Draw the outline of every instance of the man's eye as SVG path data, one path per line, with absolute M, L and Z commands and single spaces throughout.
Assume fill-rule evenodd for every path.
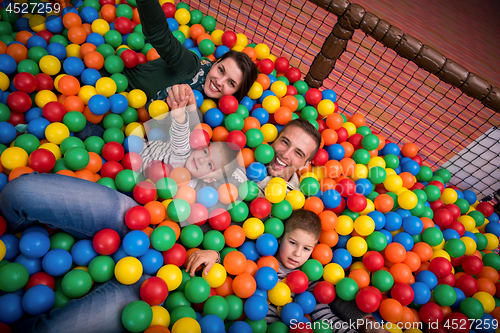
M 208 165 L 210 170 L 213 170 L 213 166 L 212 163 L 209 163 Z

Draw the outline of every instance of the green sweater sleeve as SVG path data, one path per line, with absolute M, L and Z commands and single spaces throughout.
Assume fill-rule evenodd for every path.
M 156 50 L 160 56 L 171 70 L 180 75 L 193 73 L 193 75 L 199 70 L 200 64 L 200 60 L 197 55 L 190 51 L 185 47 L 175 38 L 170 30 L 162 8 L 157 0 L 137 0 L 137 6 L 142 27 L 145 36 Z

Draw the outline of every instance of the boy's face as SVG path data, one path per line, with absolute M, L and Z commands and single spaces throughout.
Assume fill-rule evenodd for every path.
M 212 178 L 216 180 L 222 178 L 222 174 L 219 156 L 221 156 L 220 146 L 214 146 L 210 145 L 206 149 L 194 150 L 188 158 L 185 164 L 185 168 L 191 173 L 193 179 L 201 179 Z
M 289 233 L 285 234 L 280 244 L 279 251 L 280 259 L 284 266 L 290 269 L 296 269 L 303 265 L 309 258 L 319 239 L 312 234 L 301 229 L 295 229 Z

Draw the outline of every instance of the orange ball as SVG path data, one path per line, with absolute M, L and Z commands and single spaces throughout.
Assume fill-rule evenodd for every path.
M 85 106 L 83 113 L 84 117 L 85 115 L 86 120 L 94 124 L 97 124 L 101 122 L 105 115 L 96 115 L 90 111 L 89 107 L 87 106 Z
M 140 21 L 140 17 L 138 11 L 138 9 L 137 8 L 133 8 L 133 14 L 132 19 L 135 23 L 139 24 L 141 23 Z
M 495 307 L 495 309 L 490 313 L 493 317 L 493 318 L 498 320 L 499 322 L 500 320 L 500 307 Z
M 325 231 L 323 230 L 320 235 L 319 239 L 319 243 L 328 245 L 330 247 L 334 247 L 338 242 L 339 238 L 338 233 L 334 230 Z
M 238 153 L 238 157 L 237 159 L 240 166 L 247 168 L 251 163 L 255 162 L 255 159 L 254 152 L 252 149 L 248 148 L 244 148 Z
M 337 113 L 331 113 L 326 119 L 326 123 L 329 128 L 335 130 L 337 130 L 341 128 L 344 122 L 344 121 L 341 115 Z
M 7 45 L 2 41 L 0 41 L 0 54 L 5 54 L 7 49 Z
M 213 128 L 213 132 L 212 141 L 217 142 L 226 142 L 229 132 L 226 128 L 222 126 L 219 126 L 214 129 Z
M 389 270 L 394 279 L 394 282 L 408 283 L 411 279 L 412 275 L 410 268 L 406 265 L 402 263 L 395 263 Z
M 286 107 L 290 109 L 293 113 L 294 112 L 297 110 L 298 106 L 298 101 L 296 97 L 292 96 L 286 96 L 281 99 L 280 104 L 282 107 Z
M 89 152 L 89 162 L 85 168 L 93 173 L 98 173 L 102 166 L 102 160 L 100 156 L 97 153 L 93 152 Z
M 83 59 L 85 64 L 87 68 L 92 68 L 98 70 L 102 69 L 104 65 L 104 58 L 102 54 L 96 51 L 91 51 L 87 53 L 86 53 Z
M 230 247 L 234 247 L 235 248 L 240 246 L 244 243 L 245 239 L 246 238 L 245 233 L 242 227 L 238 225 L 230 225 L 224 232 L 224 236 L 226 245 Z
M 325 244 L 317 244 L 314 248 L 311 255 L 312 258 L 317 260 L 323 265 L 329 264 L 333 257 L 333 253 L 331 247 Z
M 190 28 L 189 32 L 190 36 L 193 40 L 197 40 L 197 38 L 201 35 L 205 33 L 205 28 L 200 24 L 193 24 Z
M 77 178 L 84 179 L 82 180 L 87 180 L 93 182 L 95 182 L 95 178 L 93 173 L 89 170 L 87 169 L 83 169 L 74 172 Z
M 273 268 L 277 273 L 279 270 L 279 263 L 277 259 L 275 257 L 271 256 L 264 256 L 260 258 L 257 263 L 258 268 L 264 267 L 265 266 Z
M 23 174 L 29 174 L 33 172 L 34 170 L 31 168 L 27 166 L 21 166 L 15 168 L 9 173 L 8 180 L 10 181 L 18 177 Z
M 226 276 L 226 279 L 222 285 L 216 288 L 215 289 L 216 294 L 223 297 L 224 297 L 235 294 L 234 293 L 232 287 L 233 280 L 230 276 Z
M 334 212 L 330 211 L 324 211 L 319 214 L 320 221 L 321 219 L 322 230 L 325 231 L 329 231 L 334 230 L 337 225 L 338 221 L 338 217 L 337 216 Z
M 102 6 L 101 11 L 101 17 L 109 23 L 111 23 L 115 21 L 117 17 L 116 14 L 116 8 L 115 6 L 110 4 L 105 4 L 107 5 Z
M 494 267 L 484 266 L 481 272 L 477 275 L 476 274 L 476 278 L 486 278 L 490 280 L 494 283 L 498 282 L 499 278 L 500 279 L 498 271 L 493 268 Z
M 422 262 L 420 267 L 416 272 L 415 270 L 415 275 L 416 275 L 420 272 L 425 270 L 429 270 L 428 269 L 430 265 L 430 264 L 427 260 L 426 262 Z
M 413 272 L 414 272 L 420 268 L 421 262 L 420 258 L 415 252 L 409 251 L 407 252 L 406 253 L 406 257 L 403 261 L 402 263 L 406 264 L 411 270 Z
M 68 38 L 72 43 L 77 44 L 81 44 L 85 42 L 87 37 L 87 34 L 83 27 L 79 26 L 72 26 L 68 31 Z
M 419 150 L 417 145 L 413 143 L 408 143 L 404 144 L 401 150 L 402 154 L 406 157 L 412 158 L 416 156 L 418 154 L 418 150 Z
M 149 50 L 146 55 L 148 61 L 151 61 L 160 58 L 160 56 L 156 50 L 156 49 L 153 48 Z
M 66 29 L 70 29 L 72 27 L 76 26 L 80 26 L 82 25 L 82 21 L 79 15 L 78 14 L 69 12 L 63 16 L 63 24 Z
M 147 203 L 144 206 L 149 212 L 151 216 L 151 222 L 150 224 L 156 225 L 160 223 L 165 219 L 166 215 L 166 211 L 165 207 L 161 202 L 157 201 L 151 201 Z
M 246 54 L 254 61 L 257 59 L 257 54 L 254 48 L 252 47 L 246 47 L 241 51 Z
M 285 125 L 286 124 L 290 121 L 292 120 L 293 113 L 292 112 L 288 107 L 284 107 L 282 106 L 277 109 L 274 114 L 274 118 L 277 123 L 281 125 Z
M 145 107 L 142 107 L 138 109 L 137 110 L 139 121 L 144 122 L 145 122 L 151 119 L 151 118 L 148 111 L 147 111 Z
M 392 197 L 390 195 L 386 194 L 379 194 L 374 200 L 374 205 L 376 210 L 381 212 L 383 213 L 387 213 L 391 211 L 394 205 L 394 201 Z
M 247 263 L 244 274 L 245 273 L 249 274 L 254 277 L 258 269 L 257 263 L 251 260 L 247 260 Z
M 408 172 L 403 172 L 399 174 L 403 182 L 403 187 L 409 189 L 413 187 L 416 181 L 415 177 L 410 173 Z
M 73 171 L 64 169 L 57 172 L 57 174 L 59 174 L 72 177 L 76 177 L 75 173 Z
M 325 176 L 329 178 L 336 178 L 343 174 L 343 169 L 342 165 L 339 161 L 333 160 L 329 160 L 329 161 L 325 163 L 324 168 L 325 172 Z
M 73 111 L 77 111 L 83 113 L 85 106 L 84 102 L 77 96 L 67 96 L 63 101 L 62 103 L 64 106 L 67 112 Z
M 203 40 L 208 39 L 213 42 L 213 39 L 210 34 L 206 33 L 203 33 L 197 37 L 196 40 L 198 46 Z
M 340 162 L 341 166 L 342 164 L 343 175 L 347 177 L 348 176 L 353 175 L 356 168 L 356 163 L 353 159 L 349 158 L 343 158 Z
M 85 43 L 81 45 L 80 50 L 80 55 L 82 59 L 83 59 L 86 54 L 93 51 L 96 51 L 97 47 L 93 44 L 89 43 Z
M 368 272 L 366 270 L 362 269 L 355 269 L 350 272 L 349 277 L 353 279 L 357 284 L 359 289 L 365 288 L 365 287 L 369 286 L 370 282 L 370 276 Z
M 181 231 L 178 223 L 168 220 L 166 220 L 162 222 L 156 227 L 164 226 L 168 226 L 169 227 L 175 232 L 176 236 L 176 240 L 178 240 L 180 236 L 180 233 Z
M 432 257 L 433 253 L 432 247 L 428 244 L 423 242 L 418 242 L 420 243 L 416 243 L 412 249 L 412 252 L 416 253 L 419 256 L 422 263 L 429 261 Z
M 26 31 L 20 31 L 16 33 L 15 40 L 21 43 L 25 46 L 27 46 L 27 43 L 30 37 L 31 38 L 33 36 L 30 32 Z
M 255 129 L 260 129 L 260 123 L 257 118 L 253 117 L 248 117 L 244 119 L 244 125 L 242 130 L 244 134 L 245 133 L 250 129 L 257 128 Z
M 83 23 L 81 27 L 83 28 L 86 33 L 87 36 L 93 32 L 92 29 L 91 24 L 87 23 Z
M 349 118 L 349 122 L 353 123 L 357 128 L 365 125 L 366 124 L 366 120 L 364 116 L 362 114 L 356 113 Z
M 63 94 L 67 96 L 72 96 L 77 95 L 80 89 L 80 83 L 78 79 L 71 75 L 66 75 L 60 79 L 58 85 L 59 91 Z
M 320 190 L 324 192 L 325 191 L 330 189 L 334 189 L 337 183 L 336 181 L 330 178 L 324 178 L 319 182 L 320 186 Z
M 170 178 L 171 178 L 176 182 L 179 187 L 182 186 L 186 185 L 190 182 L 191 178 L 191 174 L 190 173 L 186 168 L 182 167 L 177 167 L 172 170 L 170 174 Z
M 433 221 L 429 218 L 425 217 L 421 217 L 421 219 L 423 223 L 423 230 L 424 230 L 431 227 L 435 227 L 435 225 Z
M 490 279 L 486 278 L 477 278 L 478 287 L 478 291 L 483 291 L 488 293 L 493 296 L 495 296 L 496 292 L 496 285 Z
M 389 298 L 382 301 L 379 308 L 379 312 L 382 318 L 386 321 L 396 323 L 400 321 L 403 317 L 403 307 L 400 303 L 400 302 L 394 299 Z
M 344 148 L 345 152 L 345 157 L 349 158 L 352 157 L 352 156 L 354 152 L 354 148 L 352 144 L 348 142 L 342 142 L 341 145 Z
M 160 325 L 152 325 L 154 326 L 149 326 L 145 331 L 144 329 L 144 333 L 171 333 L 169 329 L 167 327 Z
M 321 199 L 313 196 L 314 197 L 310 197 L 305 200 L 304 209 L 311 211 L 317 214 L 319 214 L 323 211 L 324 207 L 324 205 Z
M 324 140 L 324 144 L 328 146 L 333 144 L 337 143 L 338 137 L 338 135 L 336 131 L 332 129 L 328 128 L 321 132 L 322 139 Z M 338 161 L 332 160 L 333 161 L 337 162 Z
M 147 227 L 141 230 L 149 236 L 147 237 L 150 237 L 152 233 L 154 230 L 154 229 L 148 226 L 149 227 Z
M 26 47 L 24 45 L 16 43 L 15 43 L 8 45 L 6 53 L 14 58 L 17 64 L 18 63 L 23 60 L 27 59 L 28 51 Z
M 384 254 L 388 261 L 392 262 L 393 263 L 400 263 L 404 261 L 406 257 L 406 252 L 405 248 L 402 244 L 394 242 L 387 245 L 384 251 Z
M 238 251 L 231 251 L 226 255 L 224 259 L 223 264 L 227 272 L 228 273 L 232 275 L 237 275 L 243 273 L 245 270 L 247 262 L 247 260 L 245 256 L 242 252 Z
M 256 81 L 256 82 L 260 83 L 263 89 L 263 90 L 267 90 L 270 86 L 270 81 L 269 77 L 265 74 L 260 73 L 259 75 L 258 73 L 258 77 Z
M 403 314 L 402 318 L 400 322 L 405 324 L 408 323 L 413 323 L 415 319 L 412 310 L 406 306 L 403 306 Z
M 195 189 L 191 187 L 186 185 L 187 186 L 180 186 L 175 196 L 174 195 L 174 199 L 182 199 L 189 203 L 190 205 L 195 203 L 196 201 L 196 191 Z
M 256 289 L 256 282 L 253 276 L 248 273 L 241 273 L 234 278 L 232 286 L 234 291 L 235 295 L 241 298 L 247 298 L 253 295 Z
M 220 186 L 217 191 L 218 193 L 220 203 L 221 202 L 224 204 L 229 204 L 237 200 L 238 196 L 238 190 L 236 186 L 230 183 L 225 183 Z

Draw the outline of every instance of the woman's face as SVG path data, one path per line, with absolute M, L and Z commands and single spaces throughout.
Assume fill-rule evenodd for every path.
M 207 75 L 204 87 L 204 91 L 206 96 L 213 99 L 219 99 L 226 95 L 232 95 L 239 90 L 243 76 L 242 72 L 235 61 L 231 58 L 227 58 L 222 61 L 215 63 Z

